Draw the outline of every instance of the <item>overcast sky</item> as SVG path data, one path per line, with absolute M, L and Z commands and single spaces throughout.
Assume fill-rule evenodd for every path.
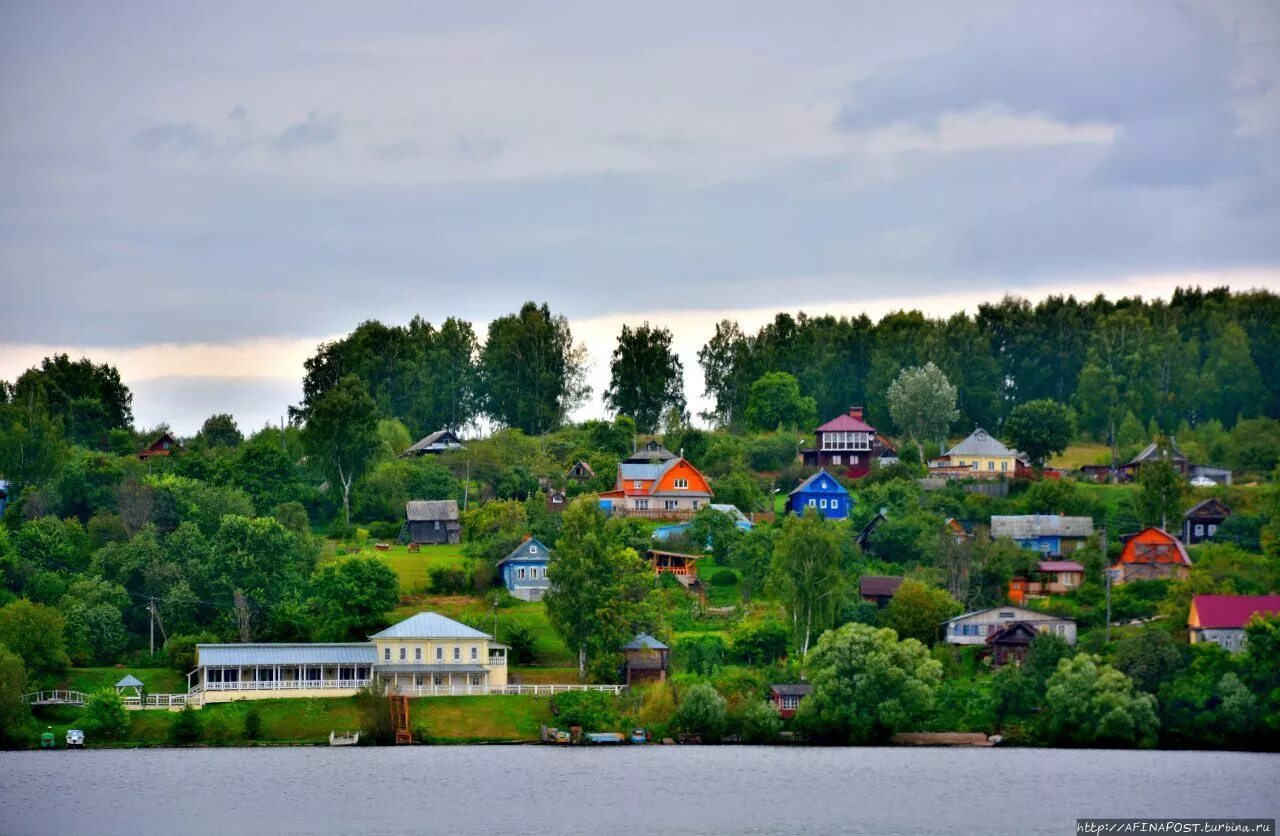
M 594 3 L 4 3 L 0 13 L 0 378 L 11 379 L 55 347 L 117 363 L 133 390 L 140 425 L 166 421 L 188 434 L 212 411 L 233 411 L 247 429 L 279 415 L 298 397 L 301 363 L 318 341 L 346 333 L 363 319 L 468 317 L 477 327 L 533 298 L 567 315 L 594 355 L 596 392 L 607 384 L 607 359 L 620 323 L 647 321 L 676 328 L 695 407 L 702 383 L 693 353 L 724 313 L 756 326 L 778 309 L 878 315 L 906 305 L 942 315 L 1012 291 L 1035 300 L 1051 292 L 1167 295 L 1177 283 L 1280 289 L 1280 2 L 1251 2 L 806 2 Z

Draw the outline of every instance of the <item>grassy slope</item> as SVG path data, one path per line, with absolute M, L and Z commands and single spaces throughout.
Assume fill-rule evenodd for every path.
M 439 567 L 459 567 L 465 560 L 461 545 L 450 545 L 422 546 L 419 553 L 409 553 L 407 545 L 396 544 L 386 551 L 364 550 L 358 553 L 375 555 L 383 560 L 396 572 L 402 594 L 406 595 L 423 593 L 427 590 L 428 573 L 431 569 Z M 343 559 L 333 550 L 327 550 L 321 562 Z
M 104 667 L 102 668 L 72 668 L 59 687 L 88 693 L 101 688 L 112 686 L 126 675 L 131 674 L 143 682 L 147 693 L 187 693 L 187 682 L 184 674 L 170 668 L 154 668 Z
M 1076 469 L 1085 464 L 1094 464 L 1110 462 L 1110 448 L 1104 444 L 1090 443 L 1079 443 L 1070 445 L 1061 455 L 1050 458 L 1047 464 L 1053 468 Z

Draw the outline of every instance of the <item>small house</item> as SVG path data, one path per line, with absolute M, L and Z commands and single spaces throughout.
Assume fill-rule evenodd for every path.
M 1074 646 L 1076 640 L 1076 621 L 1016 606 L 994 607 L 962 614 L 944 622 L 946 643 L 956 645 L 985 645 L 988 638 L 1003 628 L 1015 622 L 1021 622 L 1031 625 L 1036 631 L 1058 635 Z
M 803 463 L 806 467 L 830 468 L 843 471 L 848 478 L 859 478 L 866 475 L 875 461 L 896 460 L 896 452 L 885 437 L 865 421 L 863 406 L 853 406 L 847 414 L 838 416 L 815 429 L 816 444 L 814 448 L 800 450 Z
M 1188 618 L 1189 641 L 1193 644 L 1208 642 L 1217 644 L 1230 652 L 1237 652 L 1243 649 L 1246 643 L 1245 627 L 1254 616 L 1280 616 L 1280 594 L 1251 596 L 1235 595 L 1197 595 L 1193 597 Z
M 546 489 L 546 508 L 553 513 L 562 513 L 567 507 L 569 501 L 566 492 L 557 488 L 551 487 Z
M 506 588 L 514 598 L 526 601 L 539 601 L 544 597 L 549 586 L 547 570 L 551 555 L 550 551 L 539 539 L 528 537 L 497 564 Z
M 1133 479 L 1137 477 L 1142 467 L 1148 464 L 1160 461 L 1166 461 L 1179 473 L 1185 476 L 1189 474 L 1190 468 L 1190 463 L 1188 459 L 1178 448 L 1171 438 L 1167 443 L 1153 442 L 1146 447 L 1135 457 L 1121 466 L 1121 471 L 1126 478 Z
M 1030 515 L 995 515 L 991 517 L 990 532 L 992 539 L 1009 538 L 1025 549 L 1056 556 L 1069 553 L 1085 545 L 1093 534 L 1093 519 L 1086 516 L 1069 516 L 1046 514 Z
M 990 659 L 993 667 L 1000 667 L 1010 662 L 1020 665 L 1025 661 L 1030 644 L 1041 633 L 1034 625 L 1019 621 L 1015 621 L 999 628 L 987 638 L 981 655 Z
M 871 539 L 874 532 L 877 527 L 887 521 L 887 508 L 882 507 L 879 511 L 859 532 L 856 536 L 855 540 L 861 551 L 865 554 L 869 555 L 874 554 Z
M 625 658 L 624 673 L 626 685 L 644 682 L 660 682 L 666 680 L 670 651 L 669 647 L 648 634 L 640 634 L 622 648 Z
M 874 603 L 882 609 L 888 605 L 903 581 L 902 577 L 876 576 L 860 576 L 859 581 L 859 593 L 862 600 Z
M 695 563 L 702 556 L 659 550 L 649 550 L 648 555 L 656 577 L 665 574 L 671 574 L 687 586 L 697 582 L 697 573 Z
M 1182 542 L 1188 545 L 1194 545 L 1213 538 L 1217 530 L 1231 514 L 1231 510 L 1218 498 L 1212 497 L 1195 505 L 1184 514 Z
M 405 528 L 409 542 L 419 544 L 460 544 L 461 530 L 458 506 L 456 500 L 415 500 L 406 503 L 406 519 Z
M 139 458 L 145 460 L 152 457 L 167 457 L 181 452 L 181 446 L 172 434 L 166 431 L 137 454 Z
M 451 430 L 443 429 L 432 433 L 421 439 L 400 455 L 404 457 L 417 457 L 427 455 L 437 455 L 452 450 L 465 449 L 465 445 Z
M 577 482 L 581 484 L 594 479 L 596 475 L 592 467 L 584 460 L 579 460 L 566 472 L 566 480 Z
M 681 457 L 668 450 L 655 440 L 651 440 L 631 453 L 623 462 L 637 464 L 660 464 L 677 459 Z
M 967 437 L 938 458 L 929 461 L 930 475 L 976 478 L 988 478 L 1015 477 L 1019 468 L 1019 458 L 1017 453 L 979 427 Z
M 795 714 L 801 701 L 812 693 L 813 685 L 806 683 L 798 683 L 794 684 L 774 684 L 770 686 L 770 697 L 780 717 L 784 719 L 791 719 Z
M 1170 579 L 1185 580 L 1192 564 L 1184 543 L 1159 527 L 1149 527 L 1138 533 L 1123 537 L 1125 544 L 1119 559 L 1109 570 L 1112 582 L 1118 584 L 1136 580 Z
M 1040 561 L 1037 565 L 1037 570 L 1033 577 L 1015 577 L 1010 580 L 1008 596 L 1009 600 L 1016 604 L 1024 604 L 1028 599 L 1043 598 L 1056 594 L 1064 594 L 1078 589 L 1083 582 L 1084 576 L 1084 566 L 1076 561 L 1061 560 Z
M 822 516 L 831 519 L 845 519 L 849 516 L 854 502 L 847 489 L 824 470 L 819 470 L 800 484 L 788 494 L 787 508 L 790 513 L 801 515 L 809 508 L 813 508 Z

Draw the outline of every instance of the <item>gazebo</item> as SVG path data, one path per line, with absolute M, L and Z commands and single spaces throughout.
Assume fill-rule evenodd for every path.
M 131 696 L 141 698 L 144 684 L 131 674 L 122 678 L 114 687 L 118 695 L 122 697 Z M 126 693 L 127 689 L 132 689 L 132 696 Z

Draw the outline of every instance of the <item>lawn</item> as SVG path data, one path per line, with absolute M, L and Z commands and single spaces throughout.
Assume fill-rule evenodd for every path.
M 534 740 L 538 738 L 541 724 L 553 724 L 549 698 L 522 696 L 486 696 L 482 697 L 434 697 L 412 700 L 410 710 L 410 722 L 416 736 L 429 738 L 439 742 L 460 742 Z
M 433 545 L 422 545 L 419 553 L 410 553 L 407 545 L 395 544 L 385 551 L 366 549 L 359 554 L 370 554 L 378 557 L 388 564 L 397 575 L 402 595 L 409 595 L 427 592 L 429 578 L 428 574 L 431 569 L 439 567 L 460 567 L 465 560 L 461 544 Z M 344 556 L 335 554 L 324 559 L 328 560 L 340 559 Z
M 100 668 L 72 668 L 58 687 L 90 693 L 100 688 L 111 687 L 129 673 L 143 682 L 145 691 L 149 693 L 186 693 L 188 689 L 186 678 L 183 673 L 169 668 L 155 668 L 104 667 Z
M 1110 449 L 1106 444 L 1092 443 L 1077 443 L 1069 446 L 1062 454 L 1050 458 L 1047 463 L 1051 467 L 1072 470 L 1086 464 L 1093 464 L 1106 463 L 1110 461 Z

